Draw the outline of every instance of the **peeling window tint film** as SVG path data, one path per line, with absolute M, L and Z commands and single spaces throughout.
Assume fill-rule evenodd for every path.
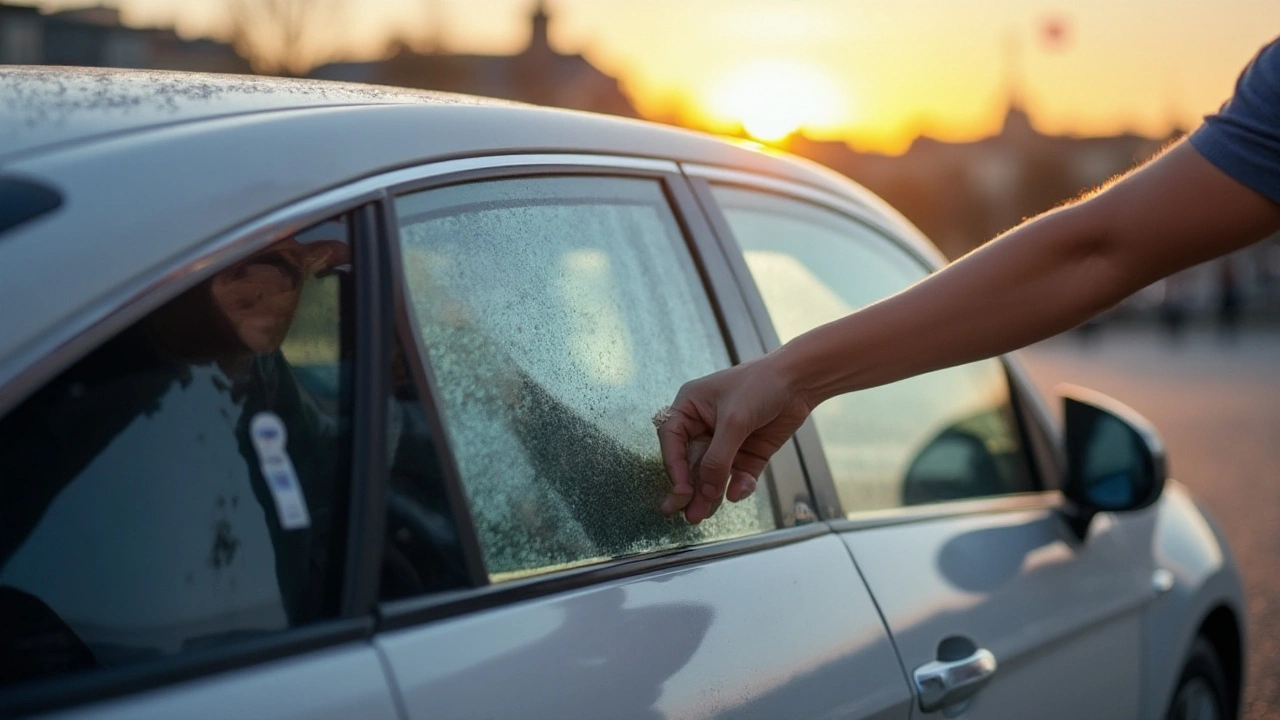
M 1032 490 L 1028 466 L 1019 442 L 1004 369 L 998 361 L 990 360 L 943 370 L 885 386 L 832 398 L 815 409 L 813 416 L 841 501 L 847 511 L 856 512 Z M 737 188 L 717 187 L 713 191 L 742 250 L 782 342 L 909 287 L 927 274 L 917 261 L 869 229 L 838 214 L 810 204 Z
M 707 299 L 659 183 L 641 179 L 566 177 L 486 181 L 426 191 L 397 200 L 406 279 L 413 312 L 440 388 L 446 423 L 491 575 L 502 579 L 643 552 L 754 533 L 774 528 L 768 481 L 748 500 L 727 507 L 696 528 L 656 510 L 668 485 L 650 418 L 689 379 L 726 367 L 729 359 Z
M 347 223 L 334 220 L 300 232 L 221 270 L 101 345 L 0 420 L 0 684 L 148 660 L 284 630 L 337 615 L 350 435 L 350 396 L 349 247 Z

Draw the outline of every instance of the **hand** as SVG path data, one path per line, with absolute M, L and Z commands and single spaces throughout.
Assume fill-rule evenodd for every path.
M 661 511 L 668 516 L 683 509 L 686 520 L 694 525 L 713 515 L 725 498 L 735 503 L 751 495 L 770 457 L 792 436 L 811 412 L 811 406 L 788 384 L 778 366 L 776 353 L 685 383 L 671 407 L 671 417 L 657 428 L 665 468 L 674 486 L 662 503 Z

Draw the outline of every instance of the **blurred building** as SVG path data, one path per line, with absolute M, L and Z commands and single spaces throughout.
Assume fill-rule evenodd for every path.
M 816 141 L 797 134 L 782 144 L 788 151 L 815 160 L 857 180 L 901 211 L 951 258 L 959 257 L 1022 221 L 1078 197 L 1143 162 L 1181 135 L 1180 131 L 1159 139 L 1130 134 L 1101 137 L 1052 136 L 1039 133 L 1018 103 L 1010 101 L 1000 133 L 971 142 L 953 143 L 920 136 L 902 156 L 855 152 L 842 141 Z M 1138 293 L 1111 315 L 1153 318 L 1176 312 L 1190 318 L 1215 316 L 1231 300 L 1250 316 L 1280 320 L 1280 235 L 1225 257 L 1194 267 Z
M 515 55 L 486 55 L 419 52 L 400 42 L 388 59 L 368 62 L 335 62 L 318 67 L 309 76 L 314 78 L 423 88 L 500 98 L 551 106 L 636 117 L 638 113 L 621 89 L 618 80 L 602 72 L 580 54 L 561 54 L 551 47 L 549 40 L 550 16 L 544 4 L 539 2 L 531 19 L 530 39 L 526 47 Z
M 1023 220 L 1076 197 L 1149 158 L 1174 137 L 1152 138 L 1130 134 L 1102 137 L 1079 137 L 1044 135 L 1036 130 L 1018 103 L 1010 101 L 1000 132 L 972 142 L 947 142 L 923 136 L 916 139 L 905 154 L 898 156 L 860 153 L 839 142 L 815 142 L 801 136 L 788 139 L 786 150 L 816 160 L 848 175 L 886 199 L 919 226 L 950 258 L 961 255 Z
M 183 39 L 171 28 L 135 28 L 123 26 L 117 8 L 91 7 L 44 14 L 36 8 L 0 3 L 0 64 L 38 64 L 161 69 L 214 72 L 250 72 L 249 64 L 230 45 L 207 39 Z

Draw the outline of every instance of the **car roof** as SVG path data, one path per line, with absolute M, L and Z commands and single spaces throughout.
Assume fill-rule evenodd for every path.
M 446 93 L 357 84 L 242 75 L 48 66 L 0 66 L 0 160 L 106 135 L 217 117 L 291 108 L 383 104 L 505 104 L 500 101 Z
M 538 146 L 545 149 L 657 156 L 673 160 L 731 167 L 785 178 L 844 194 L 850 191 L 848 180 L 825 168 L 745 141 L 736 142 L 684 129 L 604 115 L 538 107 L 510 101 L 433 91 L 307 79 L 171 71 L 45 66 L 0 66 L 0 169 L 38 156 L 70 148 L 89 146 L 133 133 L 155 132 L 164 128 L 278 112 L 385 106 L 414 106 L 426 124 L 433 114 L 463 110 L 481 116 L 503 115 L 512 129 L 531 121 L 539 126 Z M 558 115 L 555 125 L 531 120 L 548 112 Z M 436 133 L 448 145 L 462 138 Z M 504 143 L 494 137 L 494 151 Z M 512 151 L 527 151 L 506 142 Z M 475 150 L 482 142 L 466 142 Z
M 927 242 L 895 211 L 854 182 L 816 164 L 708 135 L 642 121 L 452 95 L 327 82 L 169 72 L 58 68 L 20 68 L 0 70 L 0 179 L 15 178 L 53 188 L 64 198 L 57 209 L 0 234 L 0 367 L 0 401 L 10 381 L 66 341 L 69 330 L 92 323 L 130 292 L 143 292 L 157 276 L 236 228 L 334 188 L 398 169 L 444 160 L 531 153 L 599 155 L 654 159 L 740 171 L 799 184 L 848 200 L 919 246 Z

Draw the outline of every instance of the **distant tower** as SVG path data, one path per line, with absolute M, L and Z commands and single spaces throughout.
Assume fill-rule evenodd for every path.
M 556 105 L 558 99 L 557 84 L 554 77 L 559 58 L 551 48 L 549 42 L 549 30 L 550 18 L 544 0 L 537 0 L 531 20 L 531 31 L 528 47 L 521 53 L 514 78 L 519 91 L 516 99 L 537 104 Z
M 531 21 L 531 34 L 528 52 L 532 53 L 547 54 L 552 53 L 549 42 L 549 28 L 550 18 L 544 0 L 537 0 L 534 14 Z
M 1010 30 L 1006 32 L 1004 57 L 1006 108 L 1006 113 L 1001 131 L 1002 135 L 1010 135 L 1020 138 L 1035 134 L 1025 107 L 1024 84 L 1021 49 L 1016 31 Z

